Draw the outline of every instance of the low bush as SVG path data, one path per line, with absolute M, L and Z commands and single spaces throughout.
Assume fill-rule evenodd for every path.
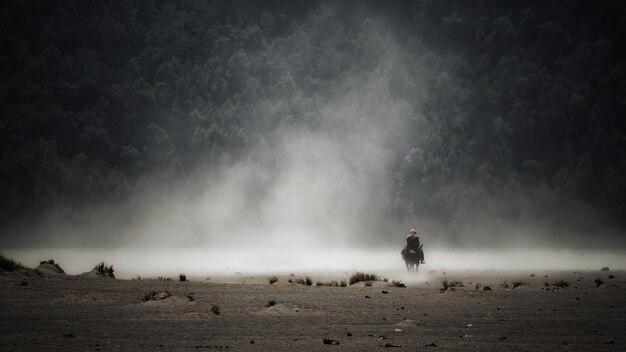
M 296 281 L 297 284 L 308 285 L 306 286 L 311 286 L 313 283 L 310 277 L 308 276 L 304 277 L 306 278 L 298 278 Z
M 517 280 L 512 283 L 514 289 L 518 287 L 527 285 L 529 284 L 520 280 Z
M 94 269 L 98 274 L 106 276 L 112 278 L 114 278 L 114 272 L 113 265 L 111 265 L 107 266 L 105 262 L 100 262 L 99 264 L 95 265 Z
M 9 272 L 11 272 L 19 270 L 28 270 L 28 268 L 24 266 L 20 263 L 11 258 L 8 258 L 2 255 L 0 255 L 0 271 Z
M 447 279 L 443 279 L 442 281 L 442 285 L 443 287 L 442 291 L 445 291 L 451 288 L 460 287 L 464 287 L 464 286 L 463 282 L 457 280 L 453 281 L 448 281 Z
M 404 288 L 407 286 L 405 284 L 398 280 L 392 280 L 392 284 L 391 282 L 390 286 Z
M 379 281 L 379 276 L 375 274 L 369 273 L 360 272 L 356 272 L 350 277 L 349 282 L 350 286 L 359 282 L 375 281 Z
M 347 285 L 345 281 L 346 280 L 341 280 L 341 282 L 340 282 L 336 280 L 331 280 L 333 281 L 328 281 L 322 282 L 320 281 L 316 282 L 316 285 L 319 286 L 341 287 L 346 287 Z

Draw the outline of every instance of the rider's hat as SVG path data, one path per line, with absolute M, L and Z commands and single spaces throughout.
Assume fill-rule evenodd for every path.
M 409 231 L 409 234 L 417 234 L 417 231 L 413 228 L 412 227 Z

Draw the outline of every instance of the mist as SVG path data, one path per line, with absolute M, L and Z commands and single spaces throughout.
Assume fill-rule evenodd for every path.
M 244 266 L 285 270 L 312 268 L 339 270 L 368 266 L 385 270 L 402 266 L 399 256 L 407 229 L 415 227 L 437 267 L 530 267 L 517 260 L 534 251 L 545 259 L 536 262 L 552 268 L 594 267 L 607 258 L 626 249 L 624 160 L 623 105 L 617 104 L 625 89 L 608 89 L 625 76 L 623 50 L 606 44 L 615 41 L 613 21 L 596 22 L 605 7 L 581 2 L 571 10 L 550 3 L 547 10 L 532 4 L 501 6 L 391 2 L 285 4 L 270 2 L 254 5 L 191 2 L 167 6 L 153 4 L 152 13 L 133 3 L 122 9 L 60 4 L 45 8 L 32 4 L 19 16 L 41 19 L 57 36 L 32 36 L 16 22 L 5 26 L 30 45 L 13 42 L 3 92 L 3 196 L 1 246 L 6 253 L 47 250 L 62 258 L 74 251 L 92 251 L 119 263 L 136 248 L 144 250 L 153 271 L 188 255 L 185 267 L 230 271 Z M 88 31 L 81 35 L 68 33 L 62 19 Z M 578 32 L 576 18 L 594 28 L 588 33 Z M 4 5 L 3 13 L 16 13 L 19 3 Z M 76 15 L 101 20 L 98 29 Z

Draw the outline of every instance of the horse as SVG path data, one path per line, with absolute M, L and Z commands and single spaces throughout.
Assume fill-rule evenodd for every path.
M 411 250 L 406 247 L 400 252 L 405 262 L 406 267 L 409 274 L 413 269 L 417 274 L 418 268 L 420 264 L 424 257 L 424 256 L 421 244 L 418 251 Z

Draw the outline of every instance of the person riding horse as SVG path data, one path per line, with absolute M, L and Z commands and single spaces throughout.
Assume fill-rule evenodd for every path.
M 410 254 L 418 255 L 421 262 L 421 264 L 425 264 L 424 253 L 420 244 L 419 236 L 416 231 L 413 227 L 409 232 L 406 237 L 406 248 Z

